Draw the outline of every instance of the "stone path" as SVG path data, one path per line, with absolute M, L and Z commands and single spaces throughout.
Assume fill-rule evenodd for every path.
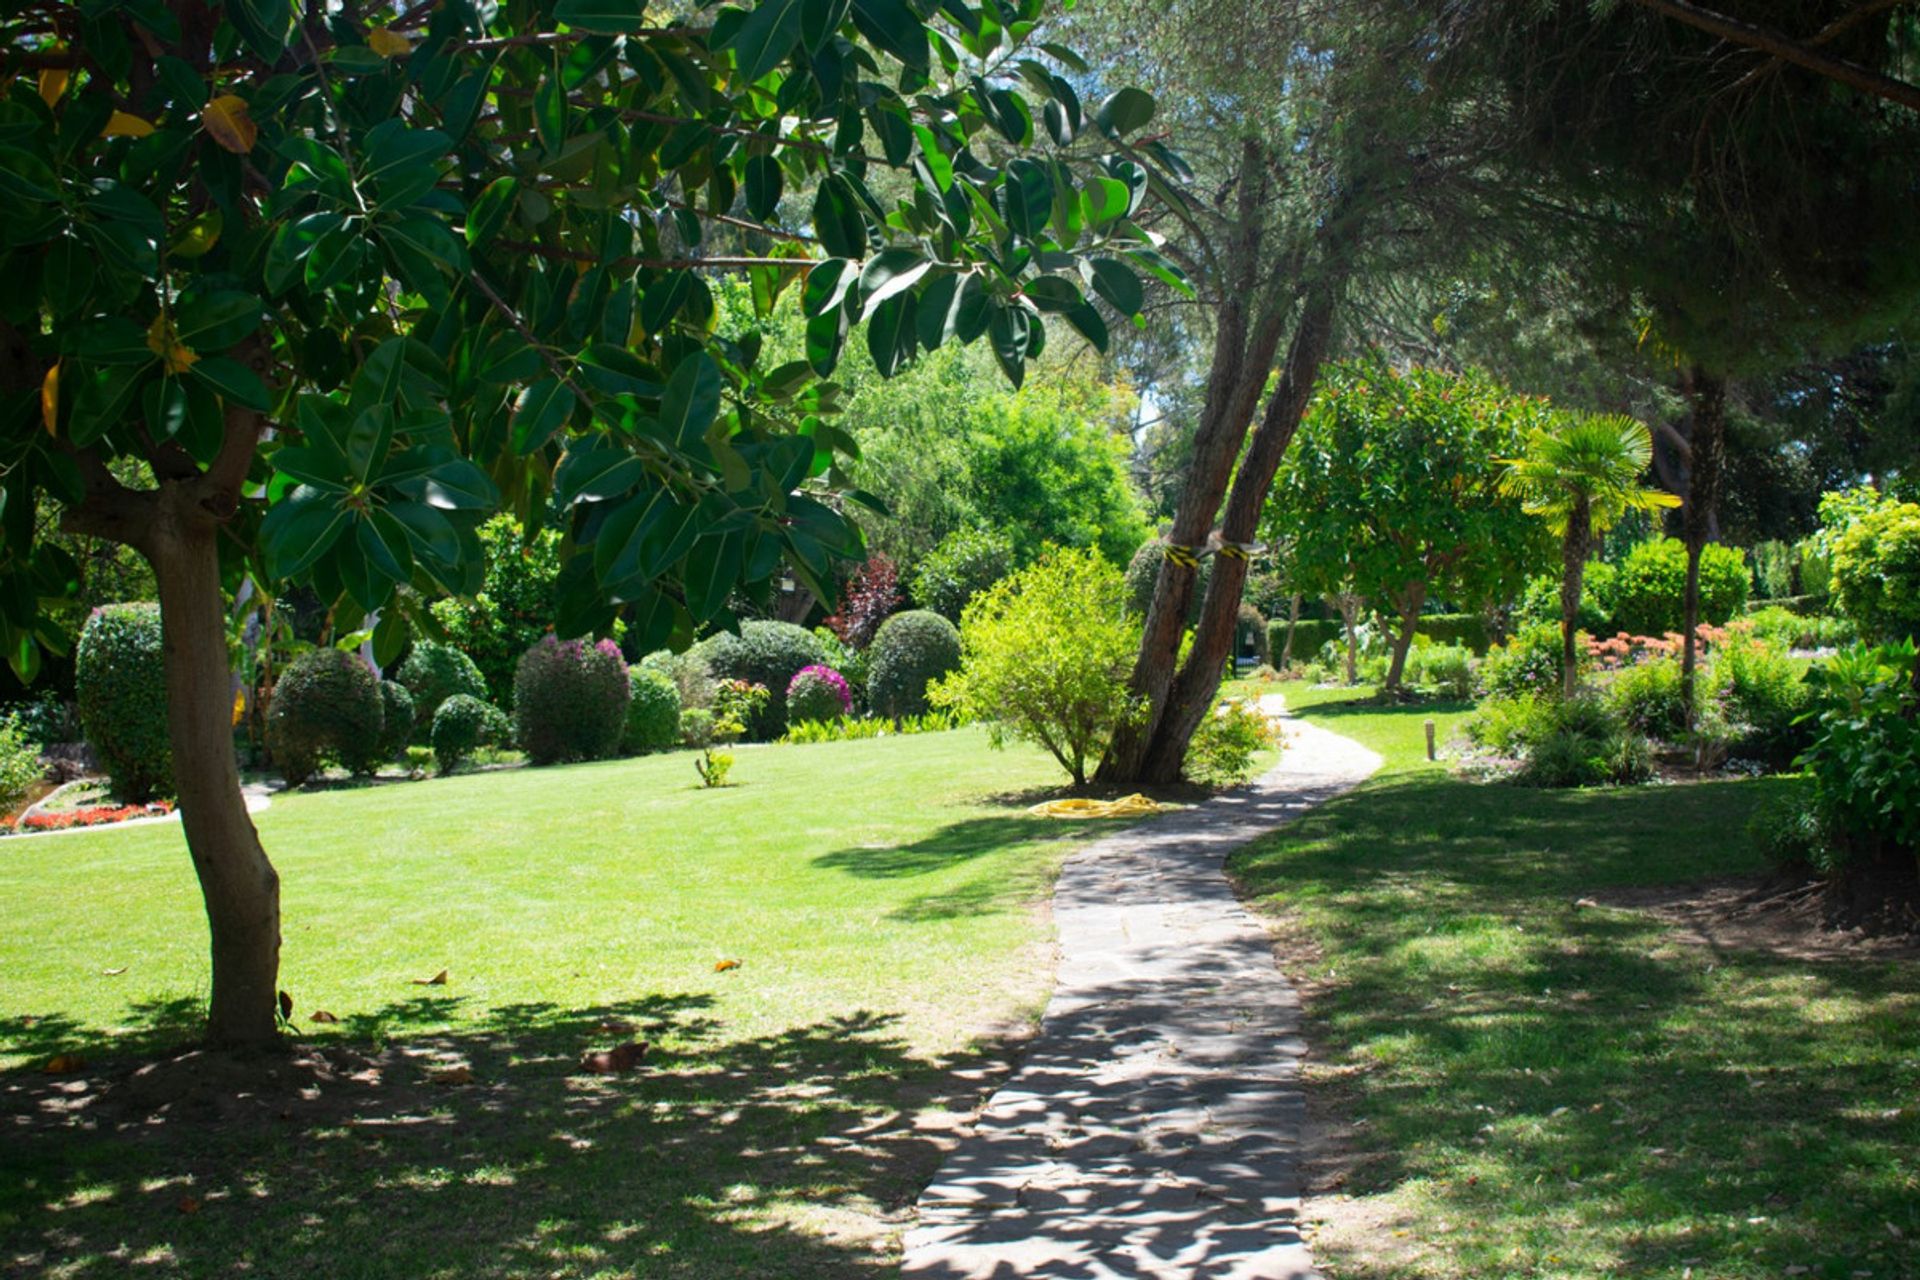
M 1275 968 L 1269 935 L 1240 904 L 1222 872 L 1225 854 L 1363 780 L 1381 764 L 1378 755 L 1330 732 L 1290 719 L 1282 764 L 1246 788 L 1102 840 L 1067 861 L 1053 900 L 1061 954 L 1057 983 L 1038 1036 L 1019 1070 L 989 1101 L 973 1132 L 948 1158 L 918 1202 L 918 1224 L 907 1234 L 903 1276 L 913 1280 L 1280 1280 L 1317 1275 L 1298 1232 L 1297 1154 L 1304 1111 L 1298 1080 L 1298 997 Z

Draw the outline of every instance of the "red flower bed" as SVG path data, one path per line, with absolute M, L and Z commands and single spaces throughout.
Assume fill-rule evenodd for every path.
M 96 806 L 63 811 L 40 812 L 30 815 L 21 822 L 20 829 L 33 831 L 58 830 L 110 824 L 141 817 L 164 816 L 172 812 L 174 806 L 169 802 L 162 801 L 144 805 L 110 806 Z

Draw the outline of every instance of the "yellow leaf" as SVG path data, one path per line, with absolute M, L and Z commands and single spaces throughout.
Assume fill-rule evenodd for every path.
M 223 217 L 219 209 L 208 209 L 187 223 L 169 246 L 169 253 L 176 258 L 190 259 L 202 256 L 212 248 L 219 239 L 223 226 Z
M 149 349 L 160 358 L 167 373 L 177 375 L 186 373 L 199 359 L 196 353 L 180 342 L 164 315 L 156 318 L 148 330 L 146 342 Z
M 367 39 L 368 47 L 383 57 L 394 58 L 405 56 L 412 50 L 411 41 L 403 34 L 383 28 L 377 28 L 369 32 Z
M 244 717 L 246 708 L 246 693 L 244 688 L 236 693 L 232 709 L 232 725 L 237 726 L 241 723 Z
M 59 402 L 59 386 L 60 362 L 56 361 L 49 368 L 43 379 L 41 391 L 41 409 L 44 426 L 50 436 L 56 434 Z
M 155 126 L 147 120 L 116 109 L 111 114 L 101 136 L 106 137 L 145 137 L 155 132 Z
M 220 147 L 236 154 L 246 154 L 251 151 L 257 140 L 257 127 L 251 119 L 246 102 L 237 96 L 228 94 L 213 98 L 202 112 L 203 127 Z
M 50 108 L 63 96 L 70 82 L 70 72 L 64 68 L 47 67 L 41 70 L 38 77 L 38 93 Z

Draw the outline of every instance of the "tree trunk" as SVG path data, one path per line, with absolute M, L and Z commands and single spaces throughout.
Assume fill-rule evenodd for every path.
M 1428 586 L 1423 581 L 1409 584 L 1400 601 L 1399 616 L 1400 625 L 1389 667 L 1382 689 L 1383 693 L 1392 694 L 1400 691 L 1407 657 L 1414 639 L 1420 614 L 1425 602 Z
M 1698 661 L 1697 631 L 1700 623 L 1699 576 L 1702 553 L 1713 532 L 1724 450 L 1726 380 L 1697 366 L 1691 372 L 1688 389 L 1693 405 L 1693 426 L 1690 441 L 1689 483 L 1683 510 L 1683 533 L 1688 556 L 1683 611 L 1682 692 L 1688 731 L 1695 727 L 1695 691 Z
M 264 854 L 245 806 L 233 750 L 229 667 L 217 543 L 218 522 L 198 507 L 189 488 L 171 483 L 162 486 L 151 527 L 141 545 L 155 572 L 161 608 L 169 731 L 182 824 L 203 894 L 210 927 L 212 974 L 208 1042 L 225 1047 L 257 1047 L 277 1040 L 277 976 L 280 940 L 278 875 Z
M 1569 514 L 1567 531 L 1563 539 L 1563 577 L 1561 586 L 1562 682 L 1562 697 L 1572 697 L 1578 689 L 1577 638 L 1578 618 L 1583 591 L 1584 569 L 1591 542 L 1591 500 L 1583 495 L 1577 497 Z
M 1333 271 L 1316 283 L 1305 300 L 1279 381 L 1233 481 L 1220 531 L 1220 546 L 1230 548 L 1253 541 L 1277 469 L 1304 414 L 1331 339 L 1336 303 L 1344 280 L 1341 272 Z M 1218 690 L 1225 660 L 1232 649 L 1239 607 L 1250 564 L 1246 554 L 1224 551 L 1216 557 L 1189 657 L 1174 678 L 1138 766 L 1130 777 L 1101 770 L 1105 780 L 1166 784 L 1180 779 L 1189 740 L 1211 707 Z
M 1302 594 L 1296 590 L 1290 596 L 1288 621 L 1282 651 L 1277 666 L 1282 672 L 1290 669 L 1296 629 L 1302 605 Z

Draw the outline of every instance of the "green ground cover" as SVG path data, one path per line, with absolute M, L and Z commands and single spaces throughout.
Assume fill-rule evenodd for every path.
M 1750 812 L 1787 778 L 1557 793 L 1459 781 L 1425 760 L 1421 721 L 1434 718 L 1443 744 L 1466 711 L 1459 706 L 1376 707 L 1352 691 L 1281 686 L 1307 718 L 1379 750 L 1387 763 L 1376 779 L 1236 857 L 1231 868 L 1255 900 L 1285 915 L 1311 996 L 1315 1112 L 1353 1125 L 1345 1143 L 1359 1158 L 1339 1196 L 1315 1203 L 1331 1215 L 1315 1256 L 1336 1277 L 1898 1277 L 1920 1273 L 1920 965 L 1882 958 L 1817 958 L 1682 943 L 1662 921 L 1635 911 L 1576 905 L 1590 895 L 1764 872 L 1742 831 Z
M 117 1113 L 51 1118 L 136 1056 L 190 1036 L 203 997 L 205 928 L 181 835 L 174 825 L 10 841 L 0 846 L 0 891 L 9 926 L 0 940 L 0 1119 L 8 1123 L 0 1205 L 0 1273 L 120 1275 L 135 1261 L 152 1276 L 852 1276 L 885 1273 L 899 1224 L 939 1155 L 923 1123 L 978 1100 L 989 1024 L 1034 1015 L 1049 988 L 1042 899 L 1061 858 L 1088 830 L 1028 817 L 1019 807 L 1059 777 L 1036 750 L 989 751 L 982 731 L 739 751 L 735 788 L 698 791 L 689 754 L 284 796 L 257 820 L 284 882 L 284 980 L 300 1037 L 347 1064 L 291 1110 L 209 1124 L 184 1101 L 150 1124 L 116 1127 Z M 578 1057 L 631 1036 L 651 1043 L 647 1067 L 626 1077 L 580 1075 Z M 45 1077 L 36 1068 L 58 1053 L 86 1054 L 92 1068 L 78 1077 Z M 434 1084 L 430 1074 L 452 1063 L 471 1067 L 472 1084 Z M 378 1086 L 350 1076 L 362 1060 L 379 1070 Z M 415 985 L 446 969 L 446 986 Z

